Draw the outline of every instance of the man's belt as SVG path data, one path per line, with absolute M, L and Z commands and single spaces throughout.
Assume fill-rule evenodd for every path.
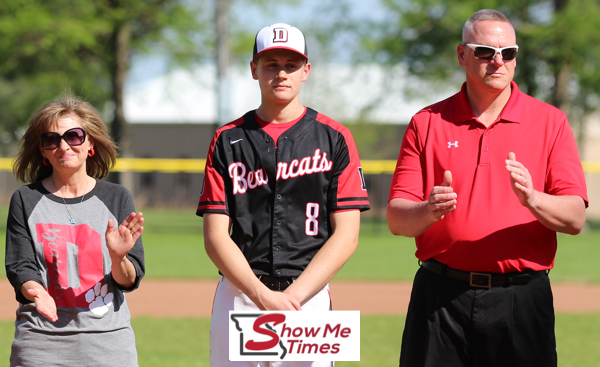
M 430 259 L 422 263 L 422 267 L 426 269 L 448 278 L 464 282 L 468 284 L 472 287 L 481 288 L 489 288 L 497 286 L 523 285 L 527 284 L 536 277 L 547 274 L 546 270 L 540 271 L 526 270 L 522 272 L 515 272 L 503 274 L 495 273 L 469 272 L 455 269 L 448 266 L 433 259 Z
M 258 276 L 258 279 L 266 286 L 270 289 L 276 291 L 283 291 L 293 283 L 293 278 L 291 277 L 278 278 L 266 276 Z

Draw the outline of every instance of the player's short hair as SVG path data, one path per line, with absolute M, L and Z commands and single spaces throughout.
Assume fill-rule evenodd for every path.
M 66 93 L 61 100 L 50 102 L 43 106 L 30 118 L 27 129 L 20 141 L 20 148 L 13 167 L 13 173 L 18 180 L 24 183 L 36 182 L 52 175 L 53 170 L 52 166 L 43 165 L 43 157 L 40 151 L 40 140 L 41 134 L 49 131 L 57 122 L 60 118 L 70 115 L 74 115 L 78 117 L 83 128 L 94 143 L 95 156 L 87 158 L 86 167 L 88 175 L 101 179 L 107 176 L 110 169 L 116 164 L 117 147 L 111 138 L 107 128 L 101 118 L 99 113 L 92 105 Z
M 505 15 L 498 11 L 491 9 L 483 9 L 476 12 L 468 19 L 463 27 L 462 36 L 462 41 L 467 43 L 467 35 L 472 33 L 475 22 L 480 21 L 495 21 L 508 23 L 512 25 L 509 19 Z

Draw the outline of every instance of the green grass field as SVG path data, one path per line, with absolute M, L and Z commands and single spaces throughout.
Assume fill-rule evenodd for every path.
M 199 279 L 218 278 L 218 271 L 204 252 L 202 233 L 202 218 L 196 216 L 194 210 L 168 209 L 143 209 L 146 220 L 143 238 L 146 255 L 147 278 L 162 279 Z M 335 280 L 362 280 L 411 281 L 418 266 L 414 255 L 415 249 L 414 239 L 392 236 L 384 221 L 363 221 L 358 249 L 337 276 Z M 600 258 L 600 228 L 594 227 L 577 236 L 559 235 L 559 243 L 555 267 L 551 273 L 552 282 L 581 282 L 600 283 L 600 273 L 597 269 L 596 259 Z M 6 207 L 1 207 L 0 212 L 0 236 L 5 237 Z M 0 275 L 5 276 L 3 266 Z
M 146 229 L 143 237 L 146 253 L 147 277 L 157 279 L 192 279 L 217 278 L 217 271 L 204 252 L 202 236 L 202 219 L 194 215 L 194 211 L 145 209 Z M 209 318 L 171 318 L 167 319 L 135 318 L 131 321 L 136 332 L 138 352 L 141 366 L 208 366 Z M 384 222 L 364 221 L 362 227 L 359 248 L 335 279 L 340 280 L 364 280 L 411 281 L 417 268 L 414 240 L 390 235 Z M 574 315 L 558 313 L 556 328 L 560 366 L 598 366 L 600 359 L 600 314 Z M 592 226 L 590 230 L 577 236 L 559 236 L 559 247 L 555 268 L 551 273 L 552 281 L 600 283 L 600 276 L 595 261 L 600 255 L 600 228 Z M 361 362 L 339 362 L 335 366 L 397 366 L 401 337 L 404 321 L 404 316 L 363 316 L 361 320 Z M 7 361 L 14 332 L 13 322 L 0 322 L 0 361 Z M 4 236 L 6 211 L 4 206 L 0 211 L 0 236 Z
M 146 251 L 148 277 L 165 279 L 190 278 L 218 278 L 218 272 L 204 251 L 202 235 L 202 218 L 195 216 L 194 210 L 144 210 L 146 221 L 146 230 L 143 238 Z M 363 221 L 358 249 L 337 276 L 335 280 L 360 280 L 411 281 L 418 266 L 414 255 L 415 249 L 414 239 L 394 236 L 389 232 L 384 221 Z M 551 272 L 552 282 L 585 282 L 600 283 L 600 271 L 597 271 L 596 259 L 600 257 L 600 228 L 592 228 L 577 236 L 560 235 L 555 268 Z

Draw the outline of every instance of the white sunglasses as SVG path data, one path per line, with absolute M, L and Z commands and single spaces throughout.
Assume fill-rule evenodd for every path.
M 475 44 L 465 43 L 460 44 L 470 48 L 474 50 L 474 55 L 479 58 L 485 60 L 492 60 L 499 52 L 503 60 L 509 61 L 515 59 L 519 48 L 517 45 L 500 48 L 497 48 L 489 46 Z

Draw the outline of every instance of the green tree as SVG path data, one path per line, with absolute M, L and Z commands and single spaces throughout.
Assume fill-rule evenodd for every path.
M 8 144 L 18 138 L 16 132 L 36 109 L 66 90 L 70 90 L 78 94 L 84 94 L 89 101 L 97 105 L 107 99 L 107 88 L 101 86 L 108 75 L 90 50 L 94 50 L 97 43 L 96 35 L 109 31 L 109 23 L 97 17 L 96 11 L 90 2 L 76 2 L 77 6 L 71 6 L 71 2 L 58 0 L 48 2 L 23 0 L 23 1 L 0 2 L 0 117 L 1 141 Z
M 204 29 L 206 23 L 200 21 L 199 17 L 201 12 L 201 8 L 192 8 L 192 4 L 181 0 L 107 0 L 96 2 L 97 9 L 110 23 L 110 33 L 104 34 L 100 41 L 102 47 L 99 56 L 105 66 L 109 70 L 114 111 L 111 129 L 114 138 L 124 152 L 128 154 L 128 130 L 123 109 L 123 91 L 132 53 L 148 51 L 151 47 L 161 48 L 166 55 L 170 55 L 171 60 L 179 63 L 193 61 L 197 61 L 203 57 L 207 40 L 203 44 L 198 37 Z
M 600 33 L 596 30 L 600 20 L 600 3 L 594 0 L 467 0 L 458 2 L 439 0 L 382 0 L 388 15 L 386 21 L 371 25 L 363 36 L 361 60 L 377 61 L 387 65 L 406 64 L 409 74 L 417 76 L 424 82 L 407 90 L 408 94 L 427 93 L 451 81 L 458 85 L 465 79 L 456 59 L 456 45 L 461 42 L 463 25 L 470 15 L 483 8 L 492 8 L 500 11 L 508 17 L 515 27 L 519 46 L 517 73 L 514 79 L 524 91 L 558 107 L 567 114 L 579 133 L 580 150 L 584 132 L 583 117 L 597 108 L 600 91 Z
M 41 104 L 57 97 L 66 90 L 82 96 L 102 110 L 108 101 L 113 106 L 111 131 L 116 142 L 126 149 L 127 126 L 123 111 L 123 88 L 132 55 L 158 49 L 174 63 L 184 63 L 200 60 L 211 54 L 205 51 L 210 48 L 211 39 L 207 34 L 207 21 L 201 17 L 206 14 L 201 7 L 184 0 L 98 0 L 92 1 L 44 0 L 17 0 L 0 3 L 0 124 L 2 131 L 0 140 L 7 143 L 19 137 L 14 134 Z

